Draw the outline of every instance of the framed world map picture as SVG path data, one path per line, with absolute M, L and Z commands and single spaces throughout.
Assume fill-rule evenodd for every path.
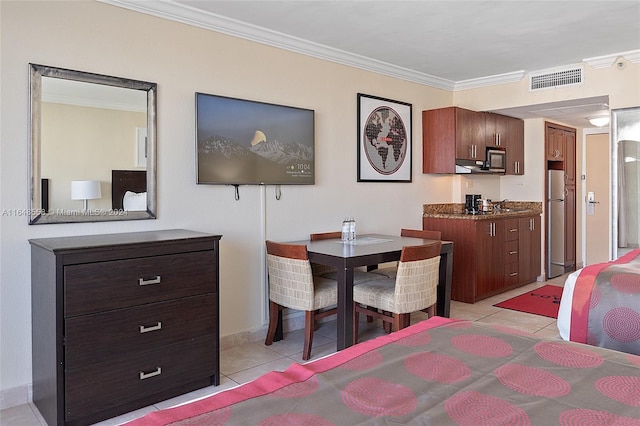
M 411 131 L 412 104 L 358 93 L 357 98 L 358 122 L 358 182 L 412 182 L 412 144 Z

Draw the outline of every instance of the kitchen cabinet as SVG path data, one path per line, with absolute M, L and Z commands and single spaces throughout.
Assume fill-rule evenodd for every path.
M 117 234 L 35 239 L 31 240 L 32 348 L 33 402 L 49 425 L 81 425 L 92 424 L 203 387 L 220 384 L 218 290 L 219 236 L 183 230 L 168 230 Z
M 576 135 L 575 131 L 565 131 L 564 138 L 565 153 L 564 160 L 565 185 L 570 186 L 575 186 L 576 182 Z
M 455 173 L 455 162 L 456 158 L 485 161 L 485 118 L 483 113 L 473 111 L 457 107 L 449 107 L 438 109 L 422 111 L 423 151 L 423 173 Z
M 562 170 L 564 175 L 564 191 L 565 195 L 564 200 L 564 258 L 562 263 L 565 265 L 565 272 L 575 271 L 576 265 L 576 147 L 576 129 L 549 122 L 545 122 L 545 141 L 547 148 L 547 170 Z
M 546 154 L 547 160 L 552 161 L 564 161 L 565 145 L 565 131 L 562 129 L 548 124 L 547 122 L 545 138 L 546 142 Z
M 486 161 L 486 147 L 497 147 L 507 149 L 507 174 L 524 174 L 524 124 L 523 120 L 492 113 L 478 112 L 458 107 L 447 107 L 438 109 L 422 111 L 423 149 L 423 173 L 455 173 L 455 159 L 462 159 L 476 161 Z
M 485 131 L 486 135 L 485 143 L 487 147 L 493 147 L 505 149 L 507 156 L 507 160 L 506 175 L 524 175 L 524 121 L 520 119 L 493 113 L 485 113 Z
M 530 259 L 531 265 L 525 263 L 528 255 L 538 256 L 537 270 L 540 271 L 540 247 L 541 237 L 539 225 L 540 220 L 539 216 L 532 215 L 513 217 L 498 214 L 463 218 L 455 217 L 423 217 L 423 228 L 441 231 L 443 240 L 454 242 L 454 249 L 451 300 L 472 303 L 534 281 L 538 275 L 533 275 L 535 259 Z M 522 224 L 528 223 L 529 219 L 537 220 L 537 225 L 526 233 L 524 239 L 520 239 Z M 525 275 L 520 274 L 521 265 L 525 266 Z
M 541 268 L 541 241 L 542 237 L 541 228 L 541 216 L 533 216 L 519 219 L 519 240 L 518 244 L 519 256 L 519 283 L 524 284 L 535 281 L 540 274 Z
M 574 271 L 576 267 L 576 187 L 572 185 L 565 186 L 565 256 L 564 261 L 565 267 L 565 271 Z
M 519 220 L 515 218 L 511 219 L 502 220 L 501 224 L 503 228 L 503 234 L 501 239 L 502 243 L 502 253 L 501 262 L 503 266 L 503 280 L 501 283 L 501 288 L 511 288 L 519 285 L 520 281 L 519 260 L 521 256 L 519 244 Z

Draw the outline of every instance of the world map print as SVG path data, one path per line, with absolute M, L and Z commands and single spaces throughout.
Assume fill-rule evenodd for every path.
M 368 117 L 365 124 L 363 139 L 364 149 L 369 164 L 379 173 L 385 175 L 390 175 L 396 172 L 402 165 L 406 157 L 407 149 L 407 134 L 405 125 L 398 113 L 393 109 L 384 105 L 372 111 Z

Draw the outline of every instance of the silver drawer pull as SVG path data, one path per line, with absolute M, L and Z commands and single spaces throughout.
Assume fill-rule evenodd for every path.
M 519 253 L 516 251 L 510 251 L 509 254 L 512 255 Z
M 511 272 L 510 276 L 516 276 L 519 274 L 516 272 L 512 273 Z
M 508 231 L 510 232 L 517 232 L 518 230 L 518 228 L 513 228 Z
M 145 333 L 159 330 L 163 327 L 162 326 L 161 322 L 156 322 L 158 323 L 154 326 L 146 327 L 142 325 L 139 326 L 140 334 Z
M 147 373 L 146 373 L 142 371 L 139 372 L 139 379 L 142 380 L 156 376 L 160 375 L 162 372 L 161 367 L 157 367 L 154 371 Z
M 139 284 L 140 286 L 152 284 L 159 284 L 161 281 L 161 275 L 160 277 L 159 275 L 154 278 L 150 279 L 139 278 Z

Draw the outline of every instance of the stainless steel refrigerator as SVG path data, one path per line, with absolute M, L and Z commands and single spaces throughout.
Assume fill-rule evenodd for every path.
M 565 270 L 565 184 L 564 170 L 549 170 L 548 173 L 547 209 L 548 213 L 547 239 L 548 245 L 548 264 L 547 266 L 548 278 L 552 278 L 564 274 Z

